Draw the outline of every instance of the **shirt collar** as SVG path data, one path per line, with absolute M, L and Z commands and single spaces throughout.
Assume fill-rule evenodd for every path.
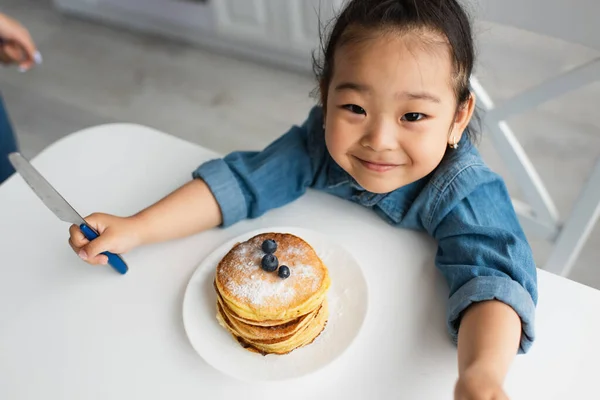
M 372 208 L 376 207 L 395 223 L 399 223 L 425 185 L 427 177 L 411 183 L 388 193 L 381 194 L 369 192 L 359 185 L 357 181 L 331 159 L 327 187 L 334 188 L 343 185 L 348 185 L 355 191 L 354 200 L 366 207 Z

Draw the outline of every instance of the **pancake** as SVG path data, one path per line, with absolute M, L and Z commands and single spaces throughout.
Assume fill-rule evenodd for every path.
M 217 295 L 217 320 L 245 349 L 263 354 L 287 354 L 295 349 L 312 343 L 325 327 L 329 314 L 326 295 L 330 285 L 328 270 L 311 246 L 299 237 L 290 234 L 274 233 L 259 234 L 245 242 L 236 244 L 219 263 L 216 270 L 214 285 Z M 269 272 L 261 267 L 261 262 L 266 253 L 261 245 L 268 239 L 274 240 L 277 245 L 274 254 L 279 260 L 278 266 L 285 265 L 289 268 L 290 273 L 288 277 L 280 277 L 275 266 L 273 272 Z M 270 253 L 275 249 L 267 249 Z
M 222 316 L 227 318 L 229 327 L 236 332 L 238 336 L 244 337 L 250 339 L 272 339 L 288 337 L 303 329 L 312 322 L 318 310 L 315 310 L 310 313 L 289 321 L 281 323 L 277 325 L 265 326 L 257 325 L 247 322 L 243 322 L 236 318 L 235 314 L 224 304 L 220 295 L 218 299 L 219 312 Z
M 330 280 L 327 269 L 311 246 L 299 237 L 290 234 L 268 233 L 258 235 L 233 247 L 217 266 L 215 284 L 224 301 L 235 314 L 244 319 L 258 322 L 269 321 L 283 321 L 303 315 L 317 308 L 323 301 L 330 284 Z M 292 273 L 288 279 L 281 279 L 277 274 L 264 271 L 261 267 L 261 260 L 265 254 L 261 246 L 266 239 L 273 239 L 279 245 L 275 254 L 279 261 L 279 265 L 287 265 Z
M 222 326 L 231 333 L 234 338 L 246 349 L 263 355 L 272 354 L 284 355 L 289 353 L 296 349 L 310 344 L 321 334 L 325 327 L 328 319 L 328 304 L 325 300 L 313 317 L 311 323 L 306 325 L 303 329 L 289 336 L 278 338 L 251 339 L 240 335 L 231 324 L 231 321 L 223 314 L 220 304 L 218 307 L 217 319 Z

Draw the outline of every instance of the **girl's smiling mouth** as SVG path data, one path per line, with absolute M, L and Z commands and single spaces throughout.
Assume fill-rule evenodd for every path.
M 359 161 L 362 166 L 369 170 L 376 172 L 386 172 L 396 168 L 402 165 L 402 164 L 391 163 L 367 160 L 354 156 L 355 159 Z

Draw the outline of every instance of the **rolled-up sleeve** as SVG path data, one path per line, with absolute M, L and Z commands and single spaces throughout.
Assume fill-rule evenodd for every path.
M 534 340 L 534 322 L 537 299 L 537 273 L 531 250 L 519 223 L 504 183 L 501 178 L 484 167 L 473 166 L 464 169 L 446 183 L 440 191 L 427 228 L 438 243 L 436 264 L 448 283 L 450 292 L 447 308 L 447 325 L 452 338 L 457 341 L 461 317 L 468 307 L 474 303 L 489 300 L 501 301 L 511 307 L 520 317 L 522 329 L 519 353 L 527 353 Z
M 238 181 L 228 163 L 223 159 L 216 159 L 206 162 L 199 167 L 192 173 L 193 179 L 200 179 L 204 180 L 214 196 L 220 208 L 222 216 L 222 226 L 228 226 L 247 217 L 248 213 L 248 206 L 244 194 L 239 186 Z
M 320 160 L 322 151 L 315 149 L 316 135 L 323 134 L 317 130 L 322 129 L 317 120 L 319 116 L 318 110 L 313 110 L 303 125 L 293 127 L 286 133 L 261 151 L 240 151 L 231 153 L 223 158 L 208 161 L 199 166 L 192 174 L 192 178 L 204 180 L 215 197 L 220 207 L 222 215 L 222 227 L 227 227 L 243 219 L 259 217 L 269 210 L 289 203 L 301 196 L 312 183 Z

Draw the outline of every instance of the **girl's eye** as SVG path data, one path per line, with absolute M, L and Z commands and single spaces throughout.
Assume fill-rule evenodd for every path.
M 425 115 L 421 113 L 407 113 L 401 118 L 409 122 L 416 122 L 426 117 L 425 116 Z
M 358 114 L 366 115 L 366 111 L 361 107 L 353 104 L 346 104 L 348 105 L 344 105 L 341 107 L 353 113 Z

